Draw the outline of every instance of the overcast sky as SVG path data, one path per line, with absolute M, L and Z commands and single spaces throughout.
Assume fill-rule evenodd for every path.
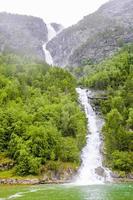
M 55 22 L 60 23 L 66 27 L 71 25 L 77 22 L 85 16 L 93 12 L 99 8 L 102 4 L 108 1 L 109 0 L 0 0 L 0 12 L 6 11 L 7 12 L 14 13 L 31 15 L 36 16 L 43 18 L 45 22 L 49 23 L 51 22 Z

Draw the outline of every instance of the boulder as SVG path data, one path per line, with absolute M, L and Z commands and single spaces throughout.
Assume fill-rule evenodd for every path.
M 120 176 L 118 172 L 111 172 L 111 177 L 114 178 L 120 178 Z
M 99 167 L 95 169 L 95 173 L 100 176 L 105 177 L 105 172 L 104 168 L 100 167 Z
M 133 173 L 130 173 L 126 176 L 130 179 L 133 179 Z

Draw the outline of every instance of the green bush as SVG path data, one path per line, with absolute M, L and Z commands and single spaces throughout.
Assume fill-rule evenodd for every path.
M 112 155 L 113 161 L 113 167 L 114 169 L 124 171 L 129 172 L 133 171 L 133 152 L 126 152 L 114 151 Z

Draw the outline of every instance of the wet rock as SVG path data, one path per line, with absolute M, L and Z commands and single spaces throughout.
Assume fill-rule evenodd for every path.
M 21 184 L 31 184 L 29 185 L 39 184 L 39 179 L 30 179 L 20 180 L 11 178 L 9 179 L 0 179 L 0 184 L 6 184 L 10 185 Z
M 99 167 L 95 169 L 95 173 L 100 176 L 105 177 L 105 170 L 101 167 Z
M 111 177 L 114 178 L 120 178 L 120 176 L 118 172 L 111 172 Z
M 43 173 L 41 177 L 39 178 L 32 179 L 28 178 L 26 178 L 26 177 L 22 179 L 8 178 L 9 179 L 1 178 L 0 180 L 0 184 L 6 184 L 11 185 L 20 184 L 25 185 L 25 184 L 29 185 L 40 184 L 55 184 L 66 183 L 70 182 L 71 178 L 75 175 L 76 171 L 77 170 L 71 169 L 69 166 L 68 168 L 64 170 L 65 169 L 55 170 L 56 171 L 49 170 Z
M 133 173 L 130 173 L 126 176 L 130 179 L 133 179 Z

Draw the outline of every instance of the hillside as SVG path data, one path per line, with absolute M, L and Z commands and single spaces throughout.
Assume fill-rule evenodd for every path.
M 120 177 L 129 176 L 129 173 L 133 173 L 133 113 L 133 55 L 133 47 L 131 44 L 130 46 L 124 47 L 121 51 L 111 58 L 104 61 L 94 67 L 93 68 L 93 72 L 86 74 L 84 78 L 82 78 L 82 84 L 86 87 L 92 88 L 98 90 L 104 90 L 104 94 L 106 94 L 106 98 L 104 100 L 100 100 L 96 102 L 95 101 L 96 105 L 100 105 L 103 115 L 105 119 L 105 124 L 103 128 L 104 140 L 104 147 L 105 145 L 104 151 L 106 159 L 106 163 L 108 167 L 109 167 L 115 171 L 119 172 Z
M 45 54 L 43 48 L 44 43 L 48 42 L 48 37 L 49 31 L 46 23 L 41 18 L 30 16 L 14 14 L 11 14 L 3 12 L 4 13 L 0 13 L 0 52 L 3 53 L 13 53 L 32 59 L 36 60 L 45 61 Z M 56 32 L 60 31 L 64 27 L 62 25 L 55 23 L 51 23 L 51 25 L 55 31 Z
M 133 0 L 112 0 L 101 6 L 99 10 L 94 13 L 89 15 L 85 17 L 75 25 L 64 30 L 58 36 L 48 43 L 47 48 L 50 52 L 53 58 L 55 64 L 62 66 L 71 65 L 76 66 L 82 65 L 84 60 L 90 60 L 97 62 L 101 60 L 114 54 L 115 51 L 122 47 L 124 43 L 129 43 L 133 41 L 133 11 L 132 13 L 133 7 Z
M 45 57 L 43 52 L 42 45 L 43 43 L 47 41 L 47 30 L 46 25 L 43 21 L 42 19 L 36 17 L 20 15 L 10 14 L 4 13 L 0 13 L 0 52 L 7 52 L 5 53 L 13 52 L 28 57 L 32 57 L 36 58 L 40 60 L 44 60 Z
M 25 176 L 30 174 L 35 175 L 39 175 L 46 174 L 51 180 L 53 176 L 57 176 L 48 171 L 58 172 L 58 181 L 61 175 L 66 180 L 71 173 L 70 169 L 76 168 L 80 163 L 80 152 L 85 143 L 86 127 L 86 121 L 85 116 L 78 105 L 76 91 L 75 92 L 76 83 L 75 79 L 69 72 L 59 68 L 51 68 L 46 64 L 38 64 L 33 61 L 29 61 L 27 62 L 21 58 L 12 54 L 13 55 L 1 55 L 0 58 L 0 178 L 3 177 L 3 172 L 10 174 L 7 178 L 17 175 Z M 11 175 L 9 170 L 11 170 Z

